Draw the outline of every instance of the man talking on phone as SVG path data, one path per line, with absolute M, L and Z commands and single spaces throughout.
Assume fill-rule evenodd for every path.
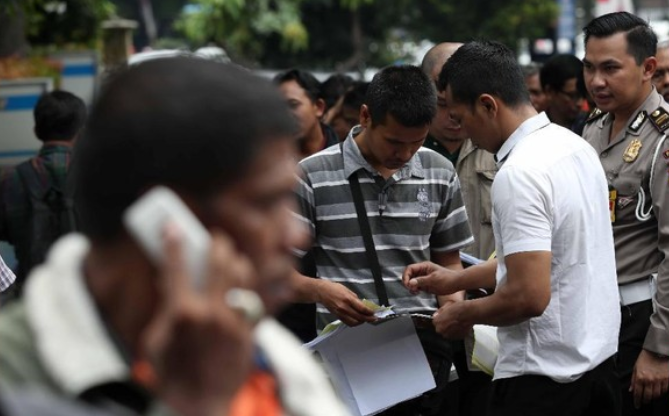
M 158 59 L 131 68 L 110 81 L 93 108 L 84 136 L 78 141 L 73 162 L 76 204 L 81 220 L 81 234 L 70 234 L 56 243 L 45 263 L 33 272 L 22 299 L 0 312 L 0 388 L 37 386 L 53 394 L 135 414 L 156 414 L 168 409 L 182 415 L 345 415 L 344 411 L 317 365 L 291 336 L 272 319 L 260 319 L 263 308 L 270 315 L 290 299 L 291 248 L 305 236 L 291 216 L 296 164 L 293 121 L 281 96 L 268 83 L 232 66 L 190 58 Z M 162 229 L 164 260 L 155 262 L 122 224 L 125 211 L 157 184 L 169 188 L 177 194 L 211 234 L 202 288 L 196 287 L 186 265 L 184 235 L 190 231 L 171 221 Z

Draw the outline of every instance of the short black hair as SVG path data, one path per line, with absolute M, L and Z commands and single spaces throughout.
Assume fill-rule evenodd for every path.
M 108 83 L 92 110 L 84 133 L 75 146 L 72 168 L 76 193 L 75 202 L 81 221 L 81 231 L 94 241 L 103 242 L 113 241 L 123 235 L 122 214 L 144 191 L 157 184 L 168 186 L 197 203 L 206 204 L 210 198 L 243 176 L 259 150 L 270 140 L 291 139 L 295 126 L 284 99 L 271 83 L 233 65 L 192 58 L 166 58 L 153 60 L 130 68 L 117 76 Z
M 342 106 L 344 107 L 355 108 L 359 110 L 361 106 L 365 103 L 365 99 L 368 87 L 369 87 L 369 82 L 361 81 L 356 81 L 346 92 L 343 97 Z
M 540 81 L 543 91 L 548 87 L 555 91 L 561 91 L 568 80 L 573 79 L 577 79 L 577 84 L 582 77 L 583 71 L 583 64 L 581 60 L 570 54 L 559 54 L 553 56 L 546 61 L 540 72 Z
M 594 19 L 583 29 L 585 37 L 584 44 L 586 45 L 591 37 L 600 38 L 605 38 L 621 32 L 625 32 L 628 45 L 627 53 L 634 57 L 637 65 L 641 65 L 645 59 L 656 54 L 658 40 L 657 36 L 647 22 L 639 17 L 627 12 L 615 12 L 600 16 Z
M 449 85 L 453 98 L 457 101 L 473 106 L 478 98 L 483 94 L 490 94 L 499 98 L 508 106 L 513 107 L 530 103 L 529 93 L 526 88 L 523 74 L 512 50 L 503 44 L 495 41 L 487 41 L 473 41 L 465 44 L 457 50 L 445 64 L 439 76 L 438 87 L 443 92 Z
M 315 103 L 318 99 L 322 99 L 321 83 L 310 72 L 297 68 L 293 68 L 277 74 L 273 79 L 274 85 L 280 85 L 286 82 L 294 81 L 302 88 L 313 103 Z
M 344 74 L 338 73 L 330 76 L 321 84 L 321 96 L 324 100 L 326 105 L 326 109 L 334 106 L 338 99 L 344 95 L 350 87 L 355 83 L 351 76 Z
M 391 115 L 399 124 L 408 127 L 416 127 L 430 124 L 436 112 L 436 104 L 437 100 L 436 91 L 433 83 L 425 73 L 418 67 L 411 65 L 388 66 L 375 75 L 367 89 L 365 103 L 370 114 L 372 125 L 385 123 L 387 115 Z
M 69 141 L 75 138 L 85 124 L 87 113 L 86 106 L 82 99 L 69 92 L 60 90 L 56 90 L 42 95 L 38 101 L 33 111 L 35 126 L 35 133 L 38 139 L 44 142 L 53 141 Z

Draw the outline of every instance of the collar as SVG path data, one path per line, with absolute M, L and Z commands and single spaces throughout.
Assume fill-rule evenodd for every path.
M 343 144 L 344 174 L 347 179 L 354 173 L 361 169 L 365 169 L 373 175 L 378 175 L 378 173 L 364 157 L 354 139 L 363 129 L 359 124 L 352 128 Z M 425 172 L 418 154 L 420 148 L 405 165 L 391 176 L 397 180 L 404 179 L 412 176 L 420 178 L 425 178 Z
M 549 125 L 550 122 L 545 112 L 543 112 L 524 121 L 509 137 L 503 144 L 499 151 L 495 154 L 495 160 L 499 169 L 508 157 L 515 146 L 524 138 L 534 132 Z
M 50 142 L 45 142 L 41 147 L 38 152 L 39 156 L 46 157 L 57 154 L 67 154 L 72 153 L 73 149 L 73 143 L 64 141 L 54 141 Z
M 111 382 L 127 382 L 130 378 L 129 369 L 107 334 L 106 328 L 85 285 L 81 268 L 85 256 L 90 248 L 89 241 L 79 234 L 71 234 L 58 241 L 53 248 L 46 264 L 38 268 L 32 273 L 24 294 L 28 320 L 35 336 L 37 350 L 47 372 L 68 395 L 77 396 L 94 387 Z
M 468 139 L 465 139 L 460 149 L 460 154 L 458 160 L 459 161 L 463 160 L 468 156 L 473 153 L 478 149 L 478 146 L 474 145 L 470 138 L 466 138 Z
M 639 114 L 645 111 L 648 114 L 660 106 L 664 101 L 661 95 L 656 90 L 655 86 L 652 86 L 652 90 L 641 105 L 636 109 L 627 121 L 625 130 L 626 134 L 637 136 L 641 135 L 641 126 L 635 129 L 633 125 Z M 611 113 L 607 113 L 594 122 L 599 129 L 602 129 L 613 121 L 613 117 Z M 648 116 L 646 115 L 641 124 L 647 122 Z

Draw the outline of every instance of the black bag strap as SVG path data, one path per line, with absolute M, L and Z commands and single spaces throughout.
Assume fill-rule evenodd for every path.
M 385 306 L 389 306 L 389 301 L 386 289 L 382 277 L 381 269 L 375 248 L 364 202 L 358 177 L 356 171 L 349 177 L 349 184 L 352 192 L 353 198 L 357 213 L 357 217 L 365 246 L 367 259 L 373 275 L 376 291 L 381 305 Z
M 357 218 L 365 246 L 367 259 L 374 279 L 375 287 L 380 304 L 384 306 L 390 306 L 386 289 L 383 282 L 381 270 L 374 244 L 360 185 L 358 177 L 358 172 L 354 172 L 349 179 L 349 183 L 351 190 L 357 214 Z M 344 142 L 340 142 L 340 149 L 342 156 L 342 160 L 344 157 Z

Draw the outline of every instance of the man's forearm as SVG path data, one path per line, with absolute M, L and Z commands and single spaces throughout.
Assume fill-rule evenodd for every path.
M 319 292 L 320 286 L 324 283 L 321 279 L 313 278 L 300 274 L 297 270 L 293 270 L 291 277 L 291 281 L 294 291 L 294 301 L 297 303 L 315 303 L 319 302 Z
M 507 275 L 506 284 L 501 286 L 490 296 L 465 302 L 466 305 L 461 312 L 461 317 L 464 321 L 474 324 L 484 324 L 498 326 L 507 326 L 517 324 L 542 314 L 548 306 L 551 297 L 550 270 L 551 253 L 538 251 L 519 253 L 506 257 Z M 491 264 L 483 264 L 481 270 L 490 269 Z M 478 271 L 474 269 L 474 276 L 478 276 Z M 469 268 L 464 272 L 468 272 L 472 268 Z
M 466 268 L 459 277 L 459 285 L 462 290 L 473 290 L 481 288 L 492 288 L 496 287 L 496 277 L 497 259 L 492 259 L 483 263 Z
M 500 327 L 514 325 L 525 321 L 533 317 L 534 313 L 528 313 L 527 309 L 518 301 L 517 297 L 498 291 L 492 295 L 483 298 L 466 301 L 463 307 L 460 318 L 463 322 L 467 322 L 473 324 L 482 324 Z

